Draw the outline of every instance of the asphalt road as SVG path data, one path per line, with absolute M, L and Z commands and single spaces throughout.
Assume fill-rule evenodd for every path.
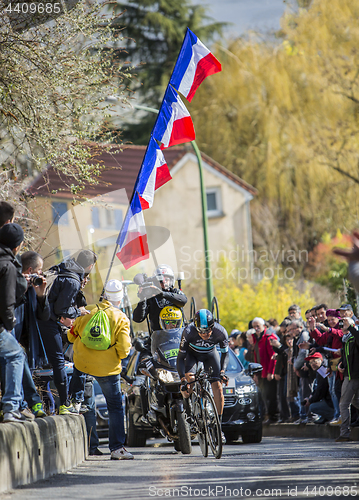
M 265 437 L 261 444 L 247 445 L 240 443 L 225 446 L 222 458 L 218 461 L 212 457 L 203 458 L 198 445 L 194 444 L 192 455 L 183 455 L 174 451 L 173 446 L 162 439 L 150 440 L 145 448 L 132 449 L 136 459 L 132 461 L 110 461 L 109 452 L 105 445 L 100 447 L 106 454 L 102 457 L 90 457 L 87 461 L 68 472 L 37 483 L 19 488 L 8 494 L 0 494 L 0 500 L 65 500 L 69 499 L 98 500 L 131 500 L 157 498 L 284 498 L 351 498 L 359 494 L 359 451 L 358 442 L 336 443 L 332 440 L 318 439 L 299 439 L 280 437 Z

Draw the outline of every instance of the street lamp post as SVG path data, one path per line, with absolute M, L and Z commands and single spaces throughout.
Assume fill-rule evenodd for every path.
M 203 235 L 204 239 L 204 253 L 205 271 L 206 287 L 208 307 L 209 311 L 211 308 L 213 293 L 213 285 L 211 273 L 210 260 L 209 256 L 208 233 L 207 206 L 206 192 L 205 191 L 203 175 L 202 158 L 198 147 L 195 140 L 190 142 L 196 155 L 198 164 L 200 179 L 202 214 Z M 140 105 L 134 105 L 134 108 L 158 114 L 159 111 L 157 109 Z

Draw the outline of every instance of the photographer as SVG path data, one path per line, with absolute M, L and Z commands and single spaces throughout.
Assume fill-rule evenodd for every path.
M 187 298 L 181 290 L 174 288 L 175 276 L 171 267 L 167 265 L 160 265 L 155 271 L 154 279 L 148 279 L 147 283 L 145 277 L 139 287 L 138 294 L 140 301 L 133 312 L 133 320 L 137 323 L 143 322 L 148 314 L 151 330 L 150 334 L 154 331 L 160 330 L 159 315 L 162 309 L 167 306 L 175 306 L 179 308 L 183 308 L 187 302 Z
M 52 285 L 48 296 L 50 307 L 50 319 L 46 321 L 39 320 L 39 325 L 46 352 L 53 369 L 54 382 L 59 396 L 60 401 L 59 414 L 78 414 L 68 397 L 68 381 L 65 369 L 65 361 L 63 351 L 62 330 L 63 326 L 69 328 L 77 317 L 88 314 L 85 308 L 77 306 L 77 297 L 80 290 L 82 282 L 86 274 L 90 273 L 97 259 L 95 253 L 90 250 L 81 250 L 76 259 L 69 259 L 54 268 L 58 273 Z
M 316 372 L 316 387 L 313 393 L 308 397 L 301 401 L 302 406 L 309 407 L 309 412 L 319 415 L 318 419 L 314 420 L 314 423 L 321 424 L 332 420 L 334 415 L 334 408 L 329 388 L 328 378 L 326 373 L 328 368 L 326 364 L 326 360 L 324 360 L 322 355 L 318 352 L 317 352 L 305 358 L 305 361 L 309 361 L 309 365 L 312 370 Z
M 40 338 L 39 337 L 38 319 L 45 321 L 49 319 L 50 315 L 50 310 L 48 300 L 45 294 L 46 286 L 46 280 L 42 275 L 43 260 L 40 255 L 32 250 L 21 254 L 22 272 L 28 283 L 28 288 L 23 296 L 20 304 L 15 309 L 16 322 L 15 329 L 15 336 L 18 341 L 25 349 L 28 355 L 25 359 L 24 370 L 22 382 L 23 387 L 24 399 L 19 407 L 22 414 L 31 415 L 27 405 L 31 408 L 33 415 L 38 418 L 46 416 L 43 407 L 41 399 L 34 384 L 30 368 L 34 369 L 40 358 L 44 356 Z

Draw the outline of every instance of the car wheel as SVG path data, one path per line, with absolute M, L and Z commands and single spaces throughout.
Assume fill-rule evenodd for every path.
M 130 447 L 144 447 L 146 444 L 146 434 L 137 429 L 134 424 L 133 419 L 133 414 L 130 413 L 129 409 L 129 405 L 126 405 L 126 415 L 127 433 L 126 444 Z
M 247 444 L 252 443 L 260 443 L 262 439 L 262 427 L 257 430 L 257 431 L 244 434 L 242 436 L 243 443 Z
M 240 433 L 239 431 L 225 431 L 225 430 L 223 431 L 226 439 L 227 443 L 230 442 L 236 441 L 239 439 Z

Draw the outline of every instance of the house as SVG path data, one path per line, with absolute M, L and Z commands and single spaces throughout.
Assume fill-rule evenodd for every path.
M 46 170 L 45 177 L 41 176 L 34 180 L 27 190 L 34 196 L 30 205 L 40 218 L 39 226 L 43 240 L 40 251 L 45 261 L 45 268 L 84 247 L 93 248 L 101 254 L 99 270 L 103 281 L 114 252 L 115 244 L 146 148 L 141 146 L 125 146 L 122 152 L 114 154 L 103 151 L 99 157 L 106 167 L 101 174 L 101 183 L 95 186 L 88 186 L 84 192 L 91 201 L 73 204 L 73 196 L 59 175 L 50 167 Z M 153 207 L 144 213 L 151 257 L 126 272 L 116 257 L 112 275 L 132 278 L 137 272 L 143 271 L 151 275 L 157 264 L 166 263 L 172 266 L 175 271 L 183 271 L 187 280 L 204 280 L 204 247 L 199 169 L 196 154 L 187 147 L 170 147 L 164 154 L 173 179 L 156 192 Z M 219 264 L 223 257 L 236 266 L 245 266 L 252 249 L 250 202 L 257 192 L 254 188 L 201 152 L 207 201 L 209 256 L 214 277 L 220 277 Z

